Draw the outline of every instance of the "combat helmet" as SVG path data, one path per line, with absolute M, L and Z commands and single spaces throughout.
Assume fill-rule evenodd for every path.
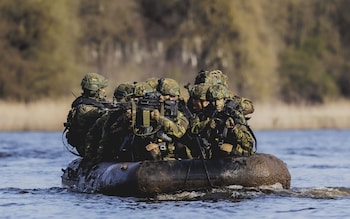
M 139 82 L 135 84 L 134 91 L 134 97 L 141 97 L 145 96 L 145 94 L 154 92 L 154 88 L 153 90 L 152 87 L 146 82 Z
M 135 84 L 130 82 L 126 82 L 128 83 L 123 83 L 118 85 L 114 92 L 114 97 L 115 97 L 117 101 L 124 99 L 126 100 L 131 98 L 134 93 Z
M 85 75 L 81 82 L 81 86 L 83 90 L 87 90 L 89 91 L 96 92 L 99 90 L 108 86 L 108 82 L 102 75 L 95 73 L 89 73 Z
M 152 78 L 148 78 L 145 82 L 149 84 L 154 90 L 155 91 L 156 91 L 158 83 L 159 78 L 155 77 L 150 77 Z
M 157 91 L 161 93 L 162 95 L 179 96 L 180 94 L 180 87 L 178 83 L 173 79 L 169 78 L 162 78 L 158 80 Z
M 201 70 L 198 74 L 195 79 L 195 84 L 200 84 L 204 83 L 210 85 L 221 84 L 227 86 L 227 82 L 228 78 L 226 74 L 219 70 L 207 71 Z
M 225 85 L 219 84 L 215 84 L 217 85 L 210 86 L 207 91 L 206 95 L 206 99 L 209 101 L 220 100 L 218 99 L 223 99 L 227 98 L 228 90 Z
M 192 98 L 202 100 L 206 100 L 206 95 L 207 91 L 210 86 L 206 84 L 197 84 L 193 86 L 190 93 Z

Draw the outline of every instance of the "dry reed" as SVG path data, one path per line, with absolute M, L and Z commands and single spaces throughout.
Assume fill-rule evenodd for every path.
M 326 105 L 318 106 L 295 105 L 259 103 L 255 103 L 255 111 L 251 116 L 249 123 L 253 130 L 304 129 L 350 129 L 350 101 L 338 101 L 340 102 L 330 103 Z M 0 111 L 1 115 L 0 124 L 0 131 L 56 131 L 63 130 L 63 122 L 65 122 L 67 114 L 70 108 L 71 99 L 64 99 L 59 101 L 47 100 L 43 100 L 38 102 L 28 103 L 0 102 Z
M 63 130 L 63 122 L 65 122 L 67 114 L 70 108 L 71 101 L 63 100 L 58 101 L 48 100 L 41 100 L 43 101 L 28 103 L 0 102 L 0 111 L 1 115 L 0 124 L 0 131 L 50 131 Z
M 283 129 L 350 129 L 350 101 L 338 101 L 319 106 L 297 105 L 290 105 L 279 103 L 275 104 L 261 103 L 255 104 L 255 111 L 249 122 L 253 129 L 258 129 L 262 130 L 267 129 L 271 130 L 272 129 L 278 130 Z

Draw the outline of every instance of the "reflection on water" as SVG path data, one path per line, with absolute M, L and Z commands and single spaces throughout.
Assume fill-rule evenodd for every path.
M 61 141 L 61 133 L 49 132 L 0 133 L 0 206 L 1 218 L 81 218 L 82 212 L 90 218 L 125 218 L 158 218 L 163 215 L 169 218 L 190 217 L 213 218 L 213 216 L 227 218 L 237 217 L 242 218 L 256 217 L 269 218 L 347 218 L 350 212 L 347 207 L 350 200 L 350 162 L 348 158 L 350 154 L 350 130 L 324 130 L 322 131 L 262 131 L 256 133 L 259 143 L 258 151 L 275 155 L 287 164 L 292 177 L 292 188 L 288 190 L 281 189 L 279 185 L 256 188 L 243 188 L 239 186 L 231 186 L 203 191 L 185 191 L 174 194 L 162 194 L 155 197 L 143 198 L 106 196 L 101 194 L 76 193 L 61 187 L 61 171 L 75 156 L 68 153 L 64 148 Z

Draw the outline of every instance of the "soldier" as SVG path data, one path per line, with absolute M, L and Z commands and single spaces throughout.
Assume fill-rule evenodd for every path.
M 105 126 L 111 126 L 111 121 L 115 122 L 119 116 L 121 116 L 124 112 L 121 106 L 124 103 L 131 101 L 134 91 L 135 83 L 120 83 L 114 92 L 114 98 L 113 96 L 114 101 L 113 106 L 108 110 L 98 119 L 96 121 L 87 134 L 86 142 L 85 159 L 90 160 L 96 159 L 95 162 L 102 160 L 102 157 L 97 158 L 97 151 L 103 134 L 105 137 L 104 142 L 110 133 L 103 133 L 105 123 L 109 123 Z M 114 155 L 113 157 L 107 159 L 105 160 L 110 160 L 114 159 Z M 112 153 L 112 149 L 110 150 L 110 154 Z M 113 148 L 111 146 L 109 148 Z
M 118 99 L 118 95 L 122 93 L 131 98 L 119 98 L 124 100 L 125 102 L 116 102 L 116 108 L 108 112 L 108 117 L 103 127 L 103 134 L 97 150 L 97 158 L 96 162 L 103 161 L 130 161 L 141 160 L 141 159 L 134 147 L 140 145 L 139 141 L 135 140 L 135 126 L 134 128 L 136 113 L 136 104 L 138 100 L 149 93 L 153 93 L 155 91 L 145 82 L 139 82 L 134 84 L 132 89 L 128 86 L 120 86 L 115 93 L 115 98 Z M 132 90 L 133 92 L 132 96 L 127 92 Z
M 226 74 L 219 70 L 207 71 L 205 71 L 201 70 L 195 79 L 195 84 L 211 86 L 212 85 L 220 84 L 226 86 L 224 87 L 228 88 L 228 78 Z M 228 90 L 227 91 L 227 98 L 229 98 L 239 103 L 239 106 L 245 116 L 254 112 L 254 108 L 251 100 L 247 98 L 241 97 L 234 95 L 232 91 Z
M 194 135 L 191 131 L 192 124 L 195 122 L 199 123 L 199 117 L 195 117 L 199 114 L 209 105 L 209 101 L 206 100 L 206 93 L 209 85 L 203 83 L 199 84 L 196 84 L 191 88 L 185 86 L 189 91 L 190 98 L 187 103 L 183 108 L 185 109 L 184 112 L 188 111 L 189 116 L 185 113 L 190 123 L 189 127 L 186 132 L 186 134 L 182 137 L 180 142 L 184 145 L 186 145 L 190 151 L 193 158 L 198 158 L 202 157 L 201 150 L 205 150 L 200 146 L 203 144 L 199 143 L 203 140 L 198 139 L 198 132 Z M 204 157 L 205 152 L 203 152 Z
M 81 82 L 81 86 L 83 91 L 81 95 L 73 101 L 72 105 L 67 117 L 67 122 L 64 124 L 65 128 L 67 141 L 71 146 L 75 147 L 77 151 L 80 156 L 84 156 L 85 154 L 86 136 L 89 130 L 96 120 L 101 117 L 107 108 L 110 107 L 110 103 L 106 101 L 105 89 L 108 85 L 108 81 L 101 75 L 96 73 L 89 73 L 84 76 Z
M 206 99 L 211 102 L 208 107 L 199 115 L 200 120 L 194 123 L 191 130 L 195 133 L 201 133 L 208 141 L 208 145 L 210 148 L 209 154 L 207 154 L 207 158 L 217 158 L 229 156 L 249 156 L 255 154 L 255 143 L 256 143 L 254 135 L 247 123 L 239 103 L 231 99 L 227 99 L 227 95 L 228 91 L 226 87 L 220 84 L 210 86 L 207 92 Z
M 188 120 L 180 110 L 179 112 L 178 104 L 180 93 L 180 88 L 178 83 L 174 79 L 168 78 L 162 78 L 158 80 L 157 91 L 159 92 L 158 97 L 155 97 L 159 103 L 159 105 L 150 111 L 150 119 L 149 123 L 153 128 L 146 133 L 140 134 L 136 133 L 136 135 L 144 137 L 146 145 L 145 149 L 141 149 L 145 154 L 145 159 L 158 160 L 167 160 L 182 159 L 185 157 L 181 157 L 176 153 L 182 150 L 186 150 L 186 148 L 179 148 L 178 142 L 186 132 L 188 125 Z M 144 108 L 143 115 L 146 115 L 147 108 Z M 142 100 L 138 105 L 142 108 Z M 148 122 L 145 118 L 143 122 Z M 185 154 L 190 156 L 190 152 Z
M 169 143 L 169 153 L 168 157 L 172 157 L 171 147 L 175 147 L 174 155 L 176 159 L 191 159 L 192 157 L 190 150 L 188 147 L 180 143 L 189 126 L 189 120 L 191 119 L 189 113 L 185 112 L 189 110 L 186 108 L 186 104 L 180 93 L 180 89 L 179 85 L 174 79 L 168 78 L 163 79 L 161 78 L 158 82 L 157 90 L 161 93 L 161 102 L 163 102 L 167 105 L 174 103 L 176 107 L 174 107 L 177 112 L 166 113 L 164 120 L 163 122 L 161 118 L 159 120 L 163 124 L 166 134 L 173 136 L 174 140 L 173 145 Z M 157 121 L 157 115 L 155 114 L 156 119 Z M 170 119 L 167 122 L 166 118 Z

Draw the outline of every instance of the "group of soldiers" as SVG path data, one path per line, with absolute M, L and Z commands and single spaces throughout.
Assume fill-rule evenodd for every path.
M 73 101 L 71 110 L 69 111 L 65 125 L 65 133 L 68 144 L 75 148 L 78 155 L 89 161 L 96 163 L 104 161 L 123 162 L 129 162 L 147 160 L 158 160 L 203 159 L 214 159 L 233 156 L 249 156 L 256 153 L 256 140 L 253 132 L 247 123 L 248 115 L 254 112 L 252 102 L 248 99 L 236 96 L 227 87 L 227 75 L 219 70 L 212 71 L 200 71 L 196 77 L 194 85 L 186 85 L 190 98 L 186 101 L 180 94 L 180 86 L 176 80 L 169 78 L 157 78 L 153 77 L 143 82 L 122 83 L 115 89 L 113 101 L 107 101 L 105 89 L 109 83 L 102 75 L 95 73 L 89 73 L 84 76 L 81 85 L 83 91 L 81 95 Z

